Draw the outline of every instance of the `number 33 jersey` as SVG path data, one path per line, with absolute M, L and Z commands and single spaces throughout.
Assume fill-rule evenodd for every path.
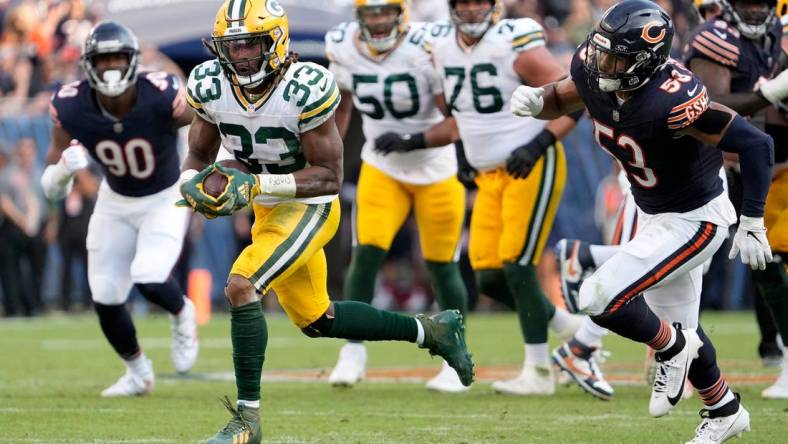
M 522 82 L 513 67 L 514 62 L 520 52 L 545 46 L 544 32 L 540 25 L 530 18 L 503 20 L 492 26 L 475 45 L 467 49 L 460 46 L 456 29 L 453 25 L 444 22 L 433 24 L 425 46 L 431 50 L 436 67 L 443 80 L 443 90 L 447 105 L 456 119 L 468 162 L 477 170 L 486 171 L 502 166 L 509 155 L 514 149 L 534 138 L 546 125 L 545 121 L 514 116 L 509 109 L 511 95 Z
M 340 101 L 339 90 L 331 73 L 321 66 L 311 63 L 293 63 L 274 87 L 265 95 L 253 103 L 245 96 L 240 88 L 230 83 L 221 70 L 218 60 L 214 59 L 205 62 L 195 67 L 190 74 L 187 86 L 187 101 L 200 117 L 216 125 L 220 133 L 223 148 L 235 158 L 247 165 L 252 173 L 288 174 L 305 168 L 308 164 L 302 151 L 300 140 L 302 134 L 318 127 L 331 117 Z M 270 206 L 283 201 L 295 201 L 307 203 L 324 203 L 332 201 L 336 195 L 291 199 L 260 195 L 255 200 L 260 204 Z
M 108 115 L 98 103 L 94 92 L 86 80 L 65 84 L 52 96 L 50 110 L 53 124 L 64 129 L 71 137 L 79 141 L 102 167 L 106 182 L 112 191 L 125 196 L 138 197 L 151 195 L 170 187 L 178 180 L 180 160 L 177 149 L 177 127 L 173 119 L 180 109 L 184 109 L 181 82 L 175 77 L 163 72 L 139 73 L 136 85 L 136 101 L 130 112 L 119 120 Z
M 385 133 L 410 134 L 424 131 L 444 119 L 434 100 L 434 96 L 442 92 L 440 79 L 432 64 L 430 55 L 422 46 L 423 35 L 428 32 L 427 25 L 422 23 L 412 23 L 407 33 L 396 47 L 383 58 L 374 61 L 358 39 L 359 26 L 356 21 L 341 24 L 327 33 L 325 39 L 327 56 L 331 62 L 329 68 L 335 76 L 340 89 L 352 93 L 355 108 L 359 110 L 362 116 L 363 131 L 366 141 L 362 149 L 361 159 L 400 181 L 420 185 L 434 183 L 450 177 L 456 173 L 456 157 L 452 146 L 418 150 L 411 152 L 382 155 L 374 151 L 374 139 Z

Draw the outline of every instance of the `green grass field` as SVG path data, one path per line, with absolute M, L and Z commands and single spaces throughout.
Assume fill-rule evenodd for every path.
M 334 389 L 324 382 L 342 344 L 339 340 L 306 338 L 282 316 L 269 316 L 269 343 L 262 389 L 264 442 L 279 443 L 675 443 L 689 439 L 699 421 L 697 413 L 701 406 L 697 396 L 684 402 L 666 418 L 651 419 L 647 412 L 649 390 L 642 382 L 644 348 L 612 335 L 606 338 L 606 347 L 613 354 L 603 368 L 616 385 L 616 398 L 610 402 L 597 401 L 573 386 L 560 388 L 552 398 L 521 398 L 493 394 L 489 380 L 514 374 L 521 364 L 523 348 L 514 315 L 479 315 L 470 317 L 467 335 L 481 379 L 467 395 L 444 395 L 425 391 L 422 378 L 437 372 L 440 362 L 410 344 L 380 343 L 369 345 L 370 381 L 351 389 Z M 225 394 L 234 397 L 228 317 L 218 316 L 200 330 L 202 352 L 191 377 L 175 376 L 169 356 L 169 323 L 166 317 L 156 316 L 137 320 L 138 334 L 157 371 L 157 386 L 152 396 L 130 399 L 102 399 L 97 394 L 121 375 L 123 368 L 104 339 L 93 316 L 10 321 L 0 320 L 0 443 L 52 443 L 93 442 L 154 443 L 197 442 L 215 432 L 229 418 L 218 399 Z M 738 442 L 778 443 L 788 441 L 788 402 L 762 401 L 758 395 L 778 370 L 762 368 L 756 354 L 757 332 L 752 313 L 705 315 L 702 324 L 716 344 L 724 371 L 741 395 L 752 416 L 752 431 Z

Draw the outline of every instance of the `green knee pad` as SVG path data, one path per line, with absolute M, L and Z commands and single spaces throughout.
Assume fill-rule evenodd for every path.
M 441 310 L 458 309 L 464 316 L 467 312 L 468 302 L 468 293 L 460 271 L 459 264 L 455 262 L 435 262 L 427 261 L 426 265 L 432 277 L 432 284 Z
M 368 245 L 359 245 L 354 248 L 349 268 L 346 277 L 344 287 L 344 293 L 345 299 L 359 302 L 370 303 L 374 296 L 375 282 L 377 274 L 385 258 L 387 251 L 377 247 Z

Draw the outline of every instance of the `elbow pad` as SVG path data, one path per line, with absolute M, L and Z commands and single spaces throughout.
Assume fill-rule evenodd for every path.
M 772 173 L 772 167 L 774 163 L 774 143 L 772 138 L 747 122 L 741 116 L 736 115 L 718 144 L 718 148 L 724 151 L 738 153 L 743 185 L 743 199 L 741 214 L 750 217 L 762 217 L 766 198 L 771 181 Z
M 42 188 L 46 198 L 53 201 L 62 200 L 69 194 L 73 186 L 73 174 L 68 171 L 61 161 L 57 163 L 47 166 L 42 175 L 41 180 Z

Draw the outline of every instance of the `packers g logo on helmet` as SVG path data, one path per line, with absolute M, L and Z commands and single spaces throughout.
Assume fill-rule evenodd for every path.
M 378 53 L 387 51 L 394 47 L 401 35 L 406 32 L 408 25 L 408 9 L 407 0 L 354 0 L 354 7 L 360 30 L 360 37 L 374 52 Z M 395 13 L 397 17 L 388 22 L 378 20 L 374 18 Z
M 288 56 L 289 40 L 289 29 L 287 15 L 277 0 L 226 0 L 217 13 L 210 42 L 206 42 L 206 46 L 218 59 L 226 76 L 234 85 L 251 88 L 261 85 L 265 79 L 279 71 Z

